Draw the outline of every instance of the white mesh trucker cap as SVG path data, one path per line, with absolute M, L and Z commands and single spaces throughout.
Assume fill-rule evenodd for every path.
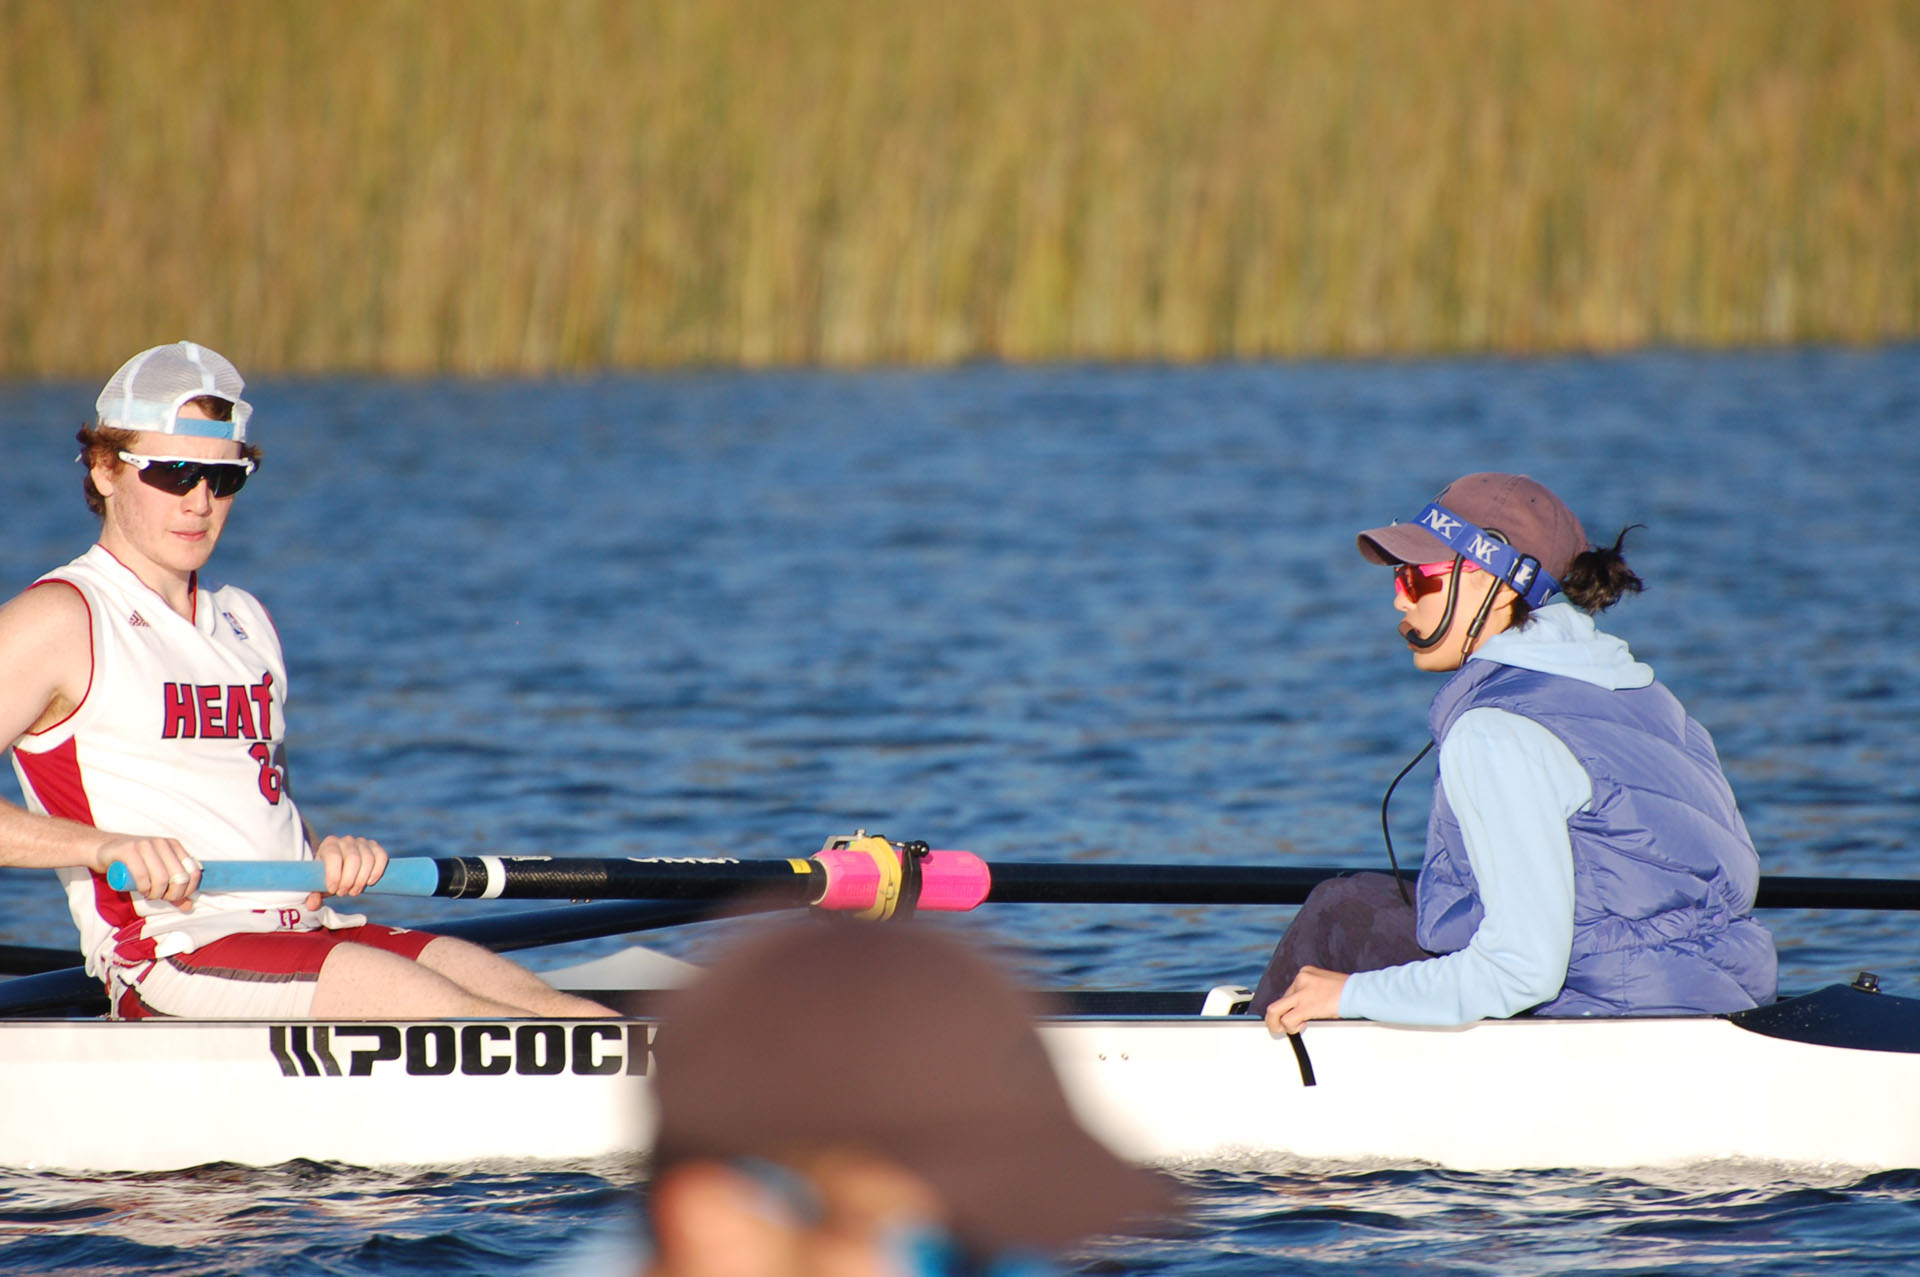
M 112 375 L 96 401 L 99 425 L 125 429 L 245 441 L 252 406 L 240 397 L 246 384 L 233 364 L 218 353 L 186 340 L 154 347 L 133 356 Z M 212 421 L 178 417 L 179 408 L 189 400 L 208 394 L 232 402 L 232 421 Z

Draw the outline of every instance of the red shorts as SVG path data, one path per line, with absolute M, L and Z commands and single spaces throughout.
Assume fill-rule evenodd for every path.
M 233 934 L 211 942 L 191 952 L 158 960 L 132 984 L 115 991 L 114 1018 L 130 1020 L 163 1016 L 210 1019 L 299 1018 L 307 1016 L 321 967 L 337 944 L 365 944 L 414 961 L 436 937 L 433 933 L 368 924 L 351 928 Z

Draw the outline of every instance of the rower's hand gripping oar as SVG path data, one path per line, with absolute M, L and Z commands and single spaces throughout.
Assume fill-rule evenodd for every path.
M 831 838 L 814 857 L 758 861 L 711 858 L 402 857 L 390 859 L 380 879 L 366 889 L 374 893 L 450 898 L 597 899 L 718 899 L 749 892 L 790 896 L 791 903 L 847 912 L 868 920 L 910 916 L 915 910 L 967 912 L 986 899 L 991 882 L 988 866 L 971 852 L 931 850 L 922 842 L 894 843 L 864 832 Z M 325 865 L 319 861 L 211 861 L 202 861 L 200 892 L 325 891 Z M 134 881 L 127 866 L 116 861 L 107 874 L 109 886 L 125 891 Z

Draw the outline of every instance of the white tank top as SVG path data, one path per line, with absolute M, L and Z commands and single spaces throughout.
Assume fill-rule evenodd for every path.
M 92 679 L 77 708 L 63 720 L 14 742 L 14 763 L 29 809 L 126 835 L 173 837 L 198 859 L 310 859 L 302 820 L 283 784 L 286 678 L 280 641 L 265 608 L 238 587 L 196 588 L 193 620 L 184 619 L 104 548 L 99 545 L 35 583 L 65 582 L 78 590 L 91 613 Z M 91 974 L 104 977 L 109 964 L 133 968 L 236 933 L 357 925 L 361 918 L 305 909 L 300 893 L 235 893 L 198 895 L 191 911 L 113 891 L 102 876 L 78 867 L 59 869 Z

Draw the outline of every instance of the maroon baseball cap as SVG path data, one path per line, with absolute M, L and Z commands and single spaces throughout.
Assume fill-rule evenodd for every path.
M 1484 531 L 1501 535 L 1514 549 L 1537 560 L 1542 570 L 1557 582 L 1563 579 L 1575 557 L 1590 548 L 1587 536 L 1578 518 L 1546 487 L 1526 475 L 1484 472 L 1461 477 L 1442 490 L 1429 506 Z M 1384 564 L 1437 562 L 1452 559 L 1457 549 L 1430 531 L 1421 518 L 1362 531 L 1357 537 L 1359 552 L 1370 562 Z
M 982 955 L 922 925 L 810 919 L 800 924 L 784 923 L 734 949 L 672 998 L 655 1037 L 656 1168 L 696 1158 L 779 1157 L 801 1151 L 851 1147 L 888 1159 L 922 1178 L 945 1202 L 954 1236 L 981 1249 L 1057 1248 L 1172 1209 L 1169 1182 L 1123 1161 L 1080 1127 L 1030 1019 L 1035 1009 Z

